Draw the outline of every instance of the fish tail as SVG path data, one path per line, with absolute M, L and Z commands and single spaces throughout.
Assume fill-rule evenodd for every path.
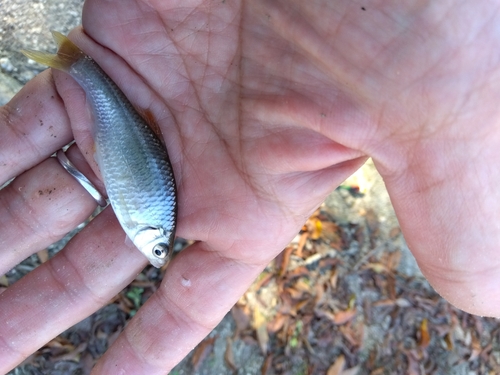
M 49 53 L 31 50 L 20 50 L 27 57 L 41 64 L 63 71 L 68 72 L 72 64 L 85 55 L 79 48 L 64 35 L 56 31 L 52 31 L 53 38 L 59 46 L 57 54 L 51 54 Z

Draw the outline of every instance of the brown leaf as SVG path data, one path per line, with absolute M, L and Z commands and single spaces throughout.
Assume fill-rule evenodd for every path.
M 203 362 L 213 349 L 213 347 L 216 337 L 214 336 L 215 337 L 207 338 L 204 340 L 195 348 L 193 356 L 191 360 L 194 370 L 198 370 Z
M 395 252 L 390 253 L 387 262 L 388 268 L 393 271 L 396 271 L 399 265 L 401 260 L 402 254 L 400 250 L 393 251 Z
M 333 271 L 329 281 L 332 288 L 334 291 L 337 287 L 338 279 L 338 273 L 335 269 L 335 271 Z
M 420 324 L 419 333 L 419 338 L 418 343 L 420 347 L 425 348 L 429 345 L 430 341 L 430 334 L 428 328 L 428 321 L 425 317 Z
M 290 281 L 291 280 L 295 278 L 303 276 L 307 276 L 310 272 L 305 266 L 300 266 L 296 268 L 287 273 L 287 277 Z
M 267 375 L 268 372 L 272 367 L 273 354 L 269 354 L 265 359 L 262 366 L 261 371 L 261 375 Z
M 347 309 L 349 310 L 340 311 L 334 314 L 334 320 L 333 322 L 338 325 L 341 325 L 346 323 L 352 319 L 356 316 L 356 309 Z
M 360 365 L 353 367 L 349 369 L 342 371 L 341 375 L 356 375 L 358 374 L 360 370 Z
M 363 340 L 363 335 L 364 327 L 363 325 L 357 326 L 355 326 L 350 324 L 348 325 L 344 325 L 339 327 L 339 331 L 341 332 L 344 337 L 344 339 L 348 341 L 350 345 L 356 347 L 360 347 Z
M 49 258 L 48 249 L 46 248 L 37 252 L 37 255 L 41 263 L 45 263 Z
M 386 273 L 390 272 L 389 268 L 384 264 L 380 263 L 369 263 L 362 267 L 364 269 L 369 269 L 373 271 L 378 274 Z
M 225 352 L 224 358 L 227 365 L 234 371 L 238 370 L 237 369 L 234 359 L 234 355 L 232 346 L 233 342 L 231 338 L 227 337 L 226 351 Z
M 252 325 L 256 332 L 258 342 L 262 352 L 265 356 L 267 354 L 267 350 L 269 338 L 267 330 L 267 324 L 266 319 L 260 310 L 258 306 L 255 306 L 252 317 L 253 318 Z
M 339 250 L 342 248 L 342 239 L 338 225 L 332 222 L 322 222 L 322 230 L 321 237 L 326 240 L 332 248 Z
M 468 357 L 468 361 L 473 361 L 478 357 L 482 350 L 482 348 L 479 340 L 475 331 L 472 331 L 471 344 L 471 353 L 469 359 Z
M 329 368 L 328 367 L 327 375 L 340 375 L 342 372 L 344 368 L 345 364 L 345 357 L 342 355 L 341 354 Z
M 300 236 L 297 248 L 296 253 L 297 256 L 302 258 L 303 256 L 303 249 L 306 243 L 309 236 L 309 233 L 307 232 L 303 232 Z
M 373 209 L 368 209 L 365 214 L 366 221 L 368 228 L 371 232 L 376 232 L 379 228 L 379 221 L 378 217 L 376 213 Z
M 309 234 L 309 238 L 313 240 L 315 240 L 319 239 L 322 233 L 322 231 L 323 225 L 321 221 L 318 217 L 310 217 L 306 222 L 306 227 Z
M 390 230 L 389 235 L 391 239 L 394 239 L 401 234 L 401 229 L 398 227 L 394 227 Z
M 254 284 L 253 288 L 255 289 L 253 290 L 257 290 L 268 284 L 270 280 L 274 277 L 274 274 L 270 273 L 262 273 L 259 278 Z
M 236 336 L 241 332 L 249 328 L 250 324 L 250 312 L 247 306 L 240 306 L 236 303 L 231 310 L 231 314 L 234 320 L 236 325 L 236 329 L 235 336 Z
M 334 314 L 328 311 L 323 310 L 319 309 L 315 309 L 315 313 L 317 316 L 326 318 L 332 322 L 337 325 L 341 325 L 346 323 L 355 317 L 356 313 L 356 309 L 348 309 L 344 311 L 340 311 Z
M 264 356 L 267 354 L 269 337 L 268 335 L 267 328 L 265 324 L 263 324 L 258 327 L 256 331 L 257 337 L 259 344 L 259 345 Z
M 292 246 L 288 246 L 282 253 L 282 259 L 279 272 L 279 276 L 282 277 L 287 273 L 288 266 L 291 254 L 293 250 L 293 248 Z
M 312 284 L 309 279 L 299 278 L 297 281 L 294 285 L 294 289 L 296 289 L 303 292 L 311 293 L 311 284 Z
M 451 351 L 454 350 L 454 344 L 452 336 L 450 332 L 449 332 L 444 336 L 444 340 L 446 344 L 447 350 Z
M 0 287 L 8 287 L 9 285 L 9 283 L 6 275 L 5 274 L 0 276 Z
M 267 328 L 268 332 L 273 333 L 275 333 L 282 329 L 286 321 L 290 319 L 290 316 L 282 314 L 283 313 L 278 312 L 272 321 L 267 324 Z

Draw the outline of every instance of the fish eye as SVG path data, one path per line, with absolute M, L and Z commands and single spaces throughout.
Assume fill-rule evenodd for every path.
M 165 244 L 163 243 L 159 243 L 154 246 L 152 250 L 153 254 L 158 258 L 162 259 L 166 258 L 169 252 L 169 247 Z

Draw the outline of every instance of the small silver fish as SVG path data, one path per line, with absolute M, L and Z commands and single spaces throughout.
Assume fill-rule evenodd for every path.
M 166 264 L 171 256 L 175 233 L 177 204 L 176 189 L 173 171 L 165 148 L 160 140 L 116 85 L 102 70 L 93 59 L 86 55 L 65 36 L 57 32 L 51 32 L 59 47 L 57 55 L 34 51 L 22 51 L 27 57 L 47 66 L 66 72 L 76 80 L 84 90 L 94 118 L 93 133 L 96 150 L 95 157 L 101 172 L 111 205 L 124 231 L 138 249 L 145 255 L 152 265 L 159 268 Z

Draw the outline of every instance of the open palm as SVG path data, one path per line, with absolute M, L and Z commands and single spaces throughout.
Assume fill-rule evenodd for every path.
M 497 3 L 467 5 L 380 1 L 375 9 L 344 1 L 284 2 L 192 1 L 90 1 L 84 5 L 83 30 L 75 30 L 70 37 L 102 66 L 136 106 L 151 113 L 161 127 L 177 179 L 179 194 L 178 236 L 199 241 L 184 251 L 170 264 L 160 289 L 149 299 L 95 368 L 95 373 L 166 373 L 180 361 L 221 319 L 267 263 L 276 256 L 330 191 L 359 167 L 368 155 L 373 157 L 386 182 L 405 236 L 424 273 L 440 293 L 463 309 L 480 314 L 499 315 L 500 299 L 497 289 L 500 199 L 494 188 L 500 181 L 500 176 L 494 165 L 500 149 L 499 108 L 499 31 L 492 15 Z M 46 158 L 74 136 L 81 154 L 75 148 L 68 153 L 83 171 L 97 181 L 82 156 L 96 172 L 88 112 L 83 91 L 65 74 L 53 72 L 58 93 L 47 71 L 26 86 L 3 111 L 0 156 L 0 179 L 21 175 L 0 196 L 0 239 L 3 244 L 0 273 L 70 230 L 92 211 L 95 204 L 54 161 Z M 124 234 L 108 208 L 75 238 L 62 252 L 0 295 L 0 370 L 5 372 L 58 333 L 95 311 L 135 277 L 146 263 L 139 252 L 124 245 Z M 40 121 L 53 127 L 50 132 Z

